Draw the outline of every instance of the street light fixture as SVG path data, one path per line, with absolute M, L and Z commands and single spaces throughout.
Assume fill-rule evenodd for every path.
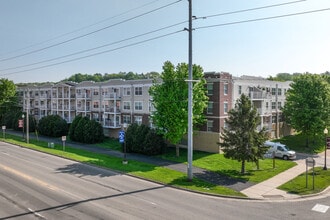
M 326 159 L 327 155 L 327 139 L 328 129 L 326 128 L 324 129 L 325 139 L 325 150 L 324 165 L 323 170 L 327 170 L 327 163 L 326 165 L 327 157 Z
M 22 135 L 23 141 L 25 139 L 24 134 L 24 127 L 25 121 L 24 120 L 25 116 L 26 115 L 22 114 L 22 122 L 23 120 L 22 127 Z

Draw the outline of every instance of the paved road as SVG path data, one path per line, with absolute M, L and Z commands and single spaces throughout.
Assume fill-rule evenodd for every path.
M 301 200 L 279 202 L 240 200 L 222 198 L 203 195 L 175 189 L 106 170 L 90 166 L 0 142 L 0 219 L 330 219 L 330 211 L 322 212 L 322 207 L 330 207 L 330 201 L 329 197 L 300 201 Z M 319 211 L 312 211 L 316 204 L 321 204 Z

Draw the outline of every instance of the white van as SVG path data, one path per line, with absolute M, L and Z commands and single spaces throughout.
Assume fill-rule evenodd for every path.
M 274 156 L 278 158 L 281 158 L 285 160 L 291 159 L 295 159 L 296 158 L 296 154 L 295 151 L 289 150 L 289 148 L 285 145 L 278 142 L 265 141 L 264 146 L 269 147 L 269 149 L 266 154 L 266 156 L 270 157 Z

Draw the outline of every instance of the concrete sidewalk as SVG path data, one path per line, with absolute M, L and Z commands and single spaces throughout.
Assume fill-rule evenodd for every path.
M 276 188 L 293 179 L 302 173 L 306 172 L 306 159 L 300 159 L 295 161 L 297 165 L 265 181 L 258 184 L 252 186 L 241 191 L 244 194 L 250 198 L 259 199 L 291 199 L 300 198 L 301 196 L 293 194 L 288 193 L 285 191 Z M 324 156 L 323 158 L 324 153 L 312 156 L 315 161 L 315 166 L 323 166 L 324 162 Z

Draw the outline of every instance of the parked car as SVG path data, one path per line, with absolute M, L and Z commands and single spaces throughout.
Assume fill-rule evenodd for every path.
M 280 143 L 281 142 L 276 142 L 266 141 L 264 144 L 264 146 L 269 147 L 269 148 L 265 156 L 268 157 L 274 157 L 281 158 L 285 160 L 291 159 L 290 160 L 297 158 L 296 157 L 296 152 L 291 150 L 285 145 Z

